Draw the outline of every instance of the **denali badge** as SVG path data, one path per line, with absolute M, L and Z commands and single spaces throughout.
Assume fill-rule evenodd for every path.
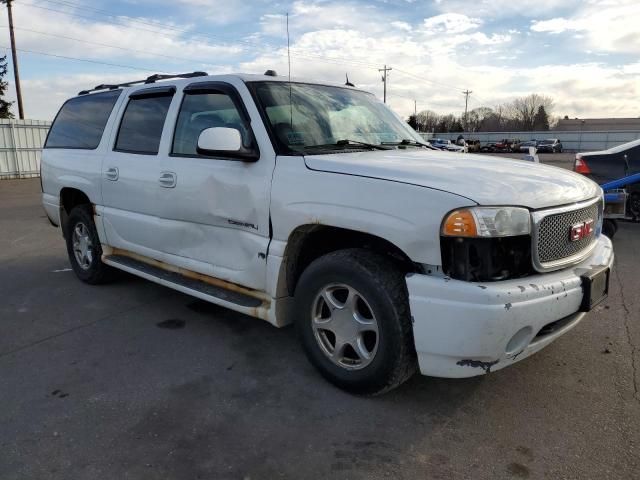
M 594 221 L 591 219 L 589 219 L 584 222 L 579 224 L 573 225 L 570 229 L 570 241 L 574 242 L 582 239 L 587 237 L 593 233 L 594 229 Z

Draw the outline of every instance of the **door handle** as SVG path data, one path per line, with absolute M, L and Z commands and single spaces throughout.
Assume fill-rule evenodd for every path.
M 119 171 L 117 167 L 111 167 L 106 170 L 105 175 L 106 179 L 110 180 L 111 181 L 117 181 L 119 177 Z
M 165 171 L 161 173 L 159 180 L 160 186 L 166 188 L 175 188 L 177 181 L 177 175 L 173 172 Z

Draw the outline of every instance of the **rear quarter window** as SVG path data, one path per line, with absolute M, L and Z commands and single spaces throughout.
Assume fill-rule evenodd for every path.
M 99 144 L 107 122 L 115 104 L 121 93 L 121 90 L 111 91 L 76 97 L 65 102 L 56 117 L 50 130 L 44 148 L 96 149 Z

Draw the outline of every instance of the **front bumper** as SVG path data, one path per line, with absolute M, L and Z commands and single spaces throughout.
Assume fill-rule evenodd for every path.
M 430 376 L 454 378 L 470 377 L 501 369 L 535 353 L 575 326 L 586 314 L 579 312 L 583 296 L 581 275 L 613 264 L 614 255 L 610 239 L 601 234 L 591 255 L 579 264 L 562 270 L 508 281 L 476 283 L 426 275 L 410 274 L 407 279 L 415 345 L 421 373 Z

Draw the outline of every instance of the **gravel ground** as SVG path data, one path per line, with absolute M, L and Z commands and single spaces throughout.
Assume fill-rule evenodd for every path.
M 39 204 L 39 184 L 38 180 L 0 181 L 0 478 L 5 479 L 274 479 L 279 478 L 392 479 L 499 479 L 503 478 L 632 479 L 640 472 L 640 349 L 640 276 L 636 271 L 640 250 L 640 224 L 622 224 L 614 242 L 617 258 L 609 299 L 573 330 L 543 351 L 507 369 L 482 377 L 460 380 L 416 377 L 399 389 L 379 398 L 362 398 L 346 394 L 323 381 L 305 359 L 291 328 L 276 329 L 261 321 L 219 308 L 125 274 L 115 283 L 97 288 L 80 283 L 70 271 L 60 230 L 50 227 Z

